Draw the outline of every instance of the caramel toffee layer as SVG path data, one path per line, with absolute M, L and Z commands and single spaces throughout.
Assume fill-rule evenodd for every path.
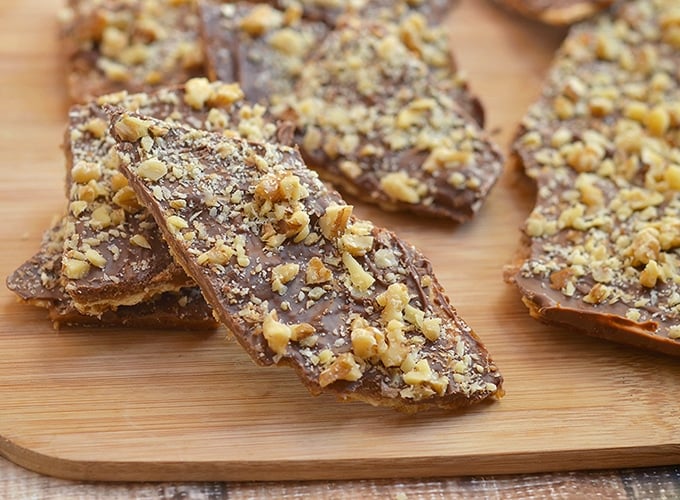
M 198 288 L 185 288 L 176 293 L 166 293 L 158 296 L 147 302 L 133 306 L 121 307 L 114 311 L 108 311 L 99 316 L 90 316 L 79 313 L 70 297 L 65 291 L 61 281 L 61 263 L 64 238 L 65 219 L 61 219 L 45 233 L 40 250 L 7 278 L 7 287 L 26 303 L 48 309 L 50 318 L 56 328 L 63 326 L 121 326 L 138 328 L 187 329 L 209 329 L 217 326 L 211 310 L 203 298 Z
M 119 93 L 101 97 L 88 105 L 75 106 L 70 110 L 66 142 L 69 194 L 69 212 L 64 249 L 63 272 L 66 288 L 81 313 L 97 315 L 122 305 L 131 305 L 145 301 L 159 293 L 178 290 L 192 283 L 181 268 L 174 263 L 151 215 L 138 201 L 127 181 L 118 170 L 117 157 L 110 152 L 115 142 L 108 132 L 108 120 L 101 105 L 115 105 L 207 130 L 243 136 L 253 140 L 275 140 L 278 128 L 265 117 L 265 109 L 258 105 L 252 106 L 243 102 L 243 94 L 237 84 L 210 83 L 204 79 L 191 79 L 181 87 L 163 89 L 153 94 L 133 94 Z
M 538 183 L 537 202 L 524 227 L 526 259 L 520 263 L 515 279 L 532 314 L 545 321 L 566 325 L 599 336 L 680 356 L 680 139 L 680 73 L 680 12 L 675 1 L 665 0 L 622 2 L 611 9 L 611 14 L 574 28 L 559 51 L 542 96 L 524 119 L 514 148 L 528 175 Z
M 345 204 L 338 194 L 330 190 L 303 163 L 296 150 L 277 145 L 252 143 L 223 137 L 129 113 L 114 114 L 112 129 L 119 140 L 120 167 L 144 205 L 149 207 L 176 258 L 199 285 L 218 316 L 257 363 L 264 365 L 276 363 L 292 366 L 313 394 L 329 390 L 344 399 L 356 399 L 409 411 L 435 407 L 456 408 L 501 394 L 501 375 L 470 328 L 454 311 L 424 256 L 390 232 L 352 216 L 352 207 Z

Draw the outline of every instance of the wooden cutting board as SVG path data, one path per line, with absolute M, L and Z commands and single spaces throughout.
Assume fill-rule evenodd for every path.
M 680 365 L 676 359 L 642 352 L 541 325 L 530 319 L 515 290 L 502 281 L 502 267 L 510 261 L 519 239 L 518 227 L 531 208 L 533 193 L 525 180 L 508 171 L 475 221 L 461 227 L 397 214 L 384 214 L 358 203 L 357 212 L 395 230 L 422 249 L 429 257 L 459 312 L 479 332 L 506 378 L 506 398 L 457 414 L 442 412 L 410 416 L 357 403 L 337 403 L 333 397 L 311 397 L 288 369 L 256 367 L 235 343 L 227 341 L 223 330 L 207 333 L 70 329 L 54 332 L 43 311 L 19 304 L 4 287 L 0 287 L 0 453 L 25 467 L 56 476 L 102 480 L 267 480 L 431 476 L 509 473 L 673 464 L 680 462 Z M 42 232 L 64 206 L 64 168 L 60 144 L 65 120 L 66 102 L 56 40 L 56 18 L 60 0 L 24 0 L 0 5 L 0 168 L 3 176 L 0 185 L 0 274 L 3 278 L 36 250 Z M 487 108 L 489 127 L 506 150 L 516 122 L 537 95 L 551 56 L 565 32 L 528 23 L 479 0 L 463 0 L 448 20 L 454 50 Z

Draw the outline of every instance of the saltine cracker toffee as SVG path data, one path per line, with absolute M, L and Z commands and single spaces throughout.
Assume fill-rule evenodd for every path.
M 329 391 L 344 399 L 354 399 L 411 412 L 434 407 L 457 408 L 501 394 L 502 377 L 472 330 L 452 309 L 425 256 L 390 232 L 352 215 L 352 210 L 335 191 L 330 190 L 304 164 L 296 150 L 281 145 L 246 142 L 175 125 L 136 114 L 116 112 L 113 116 L 112 132 L 119 140 L 120 168 L 139 197 L 156 219 L 174 256 L 200 287 L 216 314 L 255 361 L 262 365 L 279 364 L 293 367 L 312 394 Z
M 502 155 L 476 121 L 482 119 L 475 106 L 464 79 L 459 79 L 449 51 L 427 35 L 430 29 L 421 16 L 407 18 L 398 24 L 366 22 L 354 18 L 328 35 L 296 85 L 295 92 L 285 100 L 281 116 L 296 124 L 295 139 L 306 162 L 339 189 L 389 210 L 400 210 L 465 222 L 477 213 L 502 171 Z
M 531 314 L 540 320 L 616 341 L 680 356 L 680 165 L 680 72 L 680 8 L 675 0 L 639 0 L 619 3 L 608 14 L 573 28 L 557 55 L 541 97 L 524 118 L 514 148 L 518 160 L 538 188 L 536 205 L 524 225 L 523 257 L 508 278 L 516 283 Z

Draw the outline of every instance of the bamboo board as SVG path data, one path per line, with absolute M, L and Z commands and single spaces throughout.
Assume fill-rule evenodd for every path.
M 460 313 L 480 334 L 506 378 L 506 398 L 456 414 L 441 412 L 410 416 L 357 403 L 338 403 L 331 397 L 311 398 L 289 369 L 257 368 L 235 343 L 226 341 L 224 330 L 209 333 L 68 329 L 55 333 L 42 311 L 18 304 L 10 292 L 0 286 L 0 452 L 20 465 L 51 475 L 90 480 L 294 480 L 345 478 L 415 477 L 510 473 L 673 464 L 680 462 L 680 365 L 671 358 L 637 351 L 541 325 L 530 319 L 515 290 L 502 282 L 502 267 L 510 261 L 519 239 L 519 226 L 533 204 L 531 187 L 508 170 L 476 220 L 462 227 L 396 214 L 385 214 L 357 203 L 357 213 L 392 229 L 424 250 Z M 3 278 L 36 250 L 42 232 L 63 208 L 63 158 L 59 148 L 65 120 L 66 104 L 56 39 L 56 15 L 60 0 L 27 0 L 0 4 L 0 64 L 2 120 L 0 131 L 0 216 L 0 274 Z M 515 125 L 537 94 L 552 54 L 565 33 L 523 21 L 479 0 L 462 0 L 449 19 L 454 50 L 487 108 L 489 126 L 506 150 Z

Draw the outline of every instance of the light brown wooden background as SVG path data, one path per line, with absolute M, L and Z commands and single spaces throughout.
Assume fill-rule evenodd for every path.
M 193 333 L 68 329 L 55 334 L 42 311 L 19 305 L 5 288 L 0 289 L 0 452 L 12 460 L 43 473 L 84 479 L 177 480 L 216 480 L 420 477 L 671 464 L 680 461 L 680 427 L 678 393 L 680 370 L 677 360 L 618 346 L 538 324 L 529 318 L 514 289 L 502 282 L 502 266 L 510 261 L 519 239 L 518 227 L 532 206 L 532 191 L 521 178 L 508 171 L 475 221 L 462 227 L 396 214 L 384 214 L 358 203 L 357 212 L 393 229 L 422 249 L 431 259 L 455 306 L 485 341 L 506 378 L 507 395 L 502 401 L 457 414 L 437 413 L 408 416 L 359 404 L 342 404 L 329 397 L 311 398 L 287 369 L 258 369 L 223 332 Z M 59 147 L 65 119 L 66 106 L 55 32 L 58 0 L 27 0 L 0 3 L 0 173 L 0 275 L 4 277 L 36 250 L 42 230 L 63 207 L 63 159 Z M 519 20 L 479 0 L 465 0 L 448 19 L 454 50 L 487 108 L 489 127 L 506 150 L 515 125 L 538 92 L 549 61 L 563 33 Z

